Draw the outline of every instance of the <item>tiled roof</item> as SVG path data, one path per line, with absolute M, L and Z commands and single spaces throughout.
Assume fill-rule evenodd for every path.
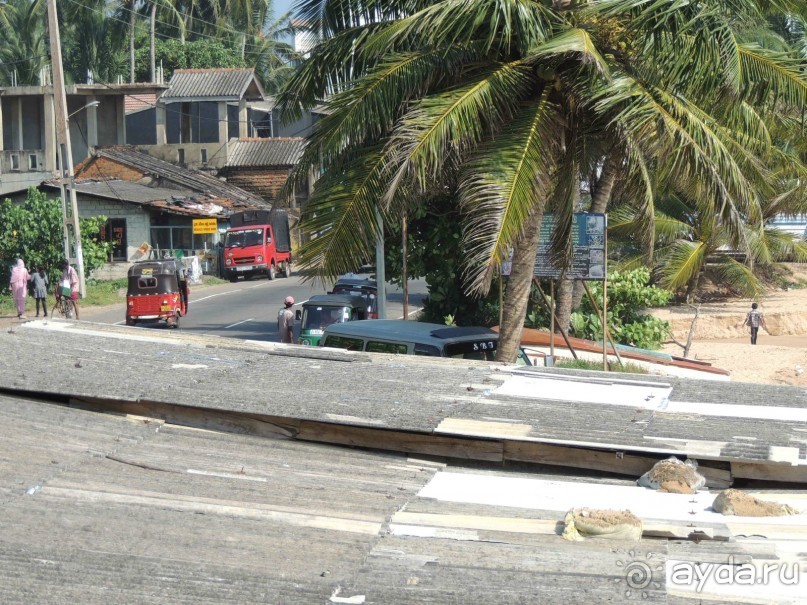
M 230 146 L 226 167 L 231 168 L 293 166 L 297 164 L 304 150 L 305 141 L 301 138 L 272 138 L 268 139 L 240 139 Z
M 89 180 L 76 182 L 76 191 L 80 194 L 100 198 L 120 201 L 160 209 L 170 213 L 190 216 L 227 218 L 233 211 L 243 209 L 242 205 L 229 199 L 181 190 L 152 187 L 138 183 L 116 179 L 108 180 Z M 55 182 L 49 182 L 49 186 L 56 186 Z
M 157 95 L 153 93 L 140 93 L 138 94 L 126 95 L 125 100 L 125 113 L 128 114 L 137 111 L 154 107 L 156 103 Z
M 248 96 L 248 100 L 264 100 L 264 93 L 251 68 L 235 68 L 233 69 L 185 69 L 175 70 L 169 83 L 169 88 L 160 96 L 161 101 L 175 102 L 185 100 L 215 100 L 238 101 L 252 88 L 252 93 Z
M 212 197 L 217 197 L 231 200 L 237 208 L 265 208 L 269 206 L 263 199 L 201 171 L 181 167 L 151 156 L 134 148 L 125 146 L 101 147 L 95 149 L 94 157 L 102 157 L 133 168 L 142 173 L 168 181 L 178 186 L 199 194 L 204 193 Z M 91 162 L 93 158 L 89 158 L 83 164 Z M 81 164 L 77 173 L 80 178 Z

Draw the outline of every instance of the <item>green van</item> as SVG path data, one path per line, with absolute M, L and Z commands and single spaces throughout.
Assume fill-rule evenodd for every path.
M 366 301 L 362 296 L 338 294 L 312 295 L 308 300 L 302 303 L 302 308 L 295 311 L 295 319 L 300 321 L 300 330 L 297 344 L 317 346 L 325 330 L 329 325 L 368 319 L 368 314 Z
M 485 327 L 461 327 L 402 320 L 375 320 L 373 321 L 344 323 L 331 325 L 326 327 L 319 345 L 356 351 L 458 358 L 493 361 L 498 342 L 499 334 Z M 520 365 L 532 365 L 522 349 L 517 362 Z

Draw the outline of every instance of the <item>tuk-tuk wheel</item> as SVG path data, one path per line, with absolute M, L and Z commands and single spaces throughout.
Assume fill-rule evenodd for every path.
M 274 263 L 273 263 L 269 265 L 268 272 L 268 279 L 270 280 L 274 280 L 276 276 L 276 268 Z
M 291 277 L 292 269 L 291 261 L 287 261 L 285 264 L 284 276 L 287 278 Z
M 174 329 L 179 328 L 180 318 L 180 314 L 178 311 L 174 316 L 174 317 L 166 321 L 169 328 L 173 328 Z

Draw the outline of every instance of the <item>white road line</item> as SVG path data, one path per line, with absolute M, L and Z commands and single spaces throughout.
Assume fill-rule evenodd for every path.
M 255 285 L 219 293 L 196 299 L 192 299 L 189 303 L 189 305 L 195 303 L 201 302 L 208 299 L 215 297 L 236 293 L 246 289 L 250 289 L 263 286 L 268 285 L 268 281 L 267 283 L 260 283 Z
M 228 329 L 242 324 L 253 320 L 255 318 L 249 318 L 224 327 L 224 329 Z

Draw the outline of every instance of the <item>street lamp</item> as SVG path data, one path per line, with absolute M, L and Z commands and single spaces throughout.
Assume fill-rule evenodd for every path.
M 67 115 L 66 119 L 69 120 L 69 118 L 83 110 L 100 105 L 100 101 L 94 100 L 81 107 Z

